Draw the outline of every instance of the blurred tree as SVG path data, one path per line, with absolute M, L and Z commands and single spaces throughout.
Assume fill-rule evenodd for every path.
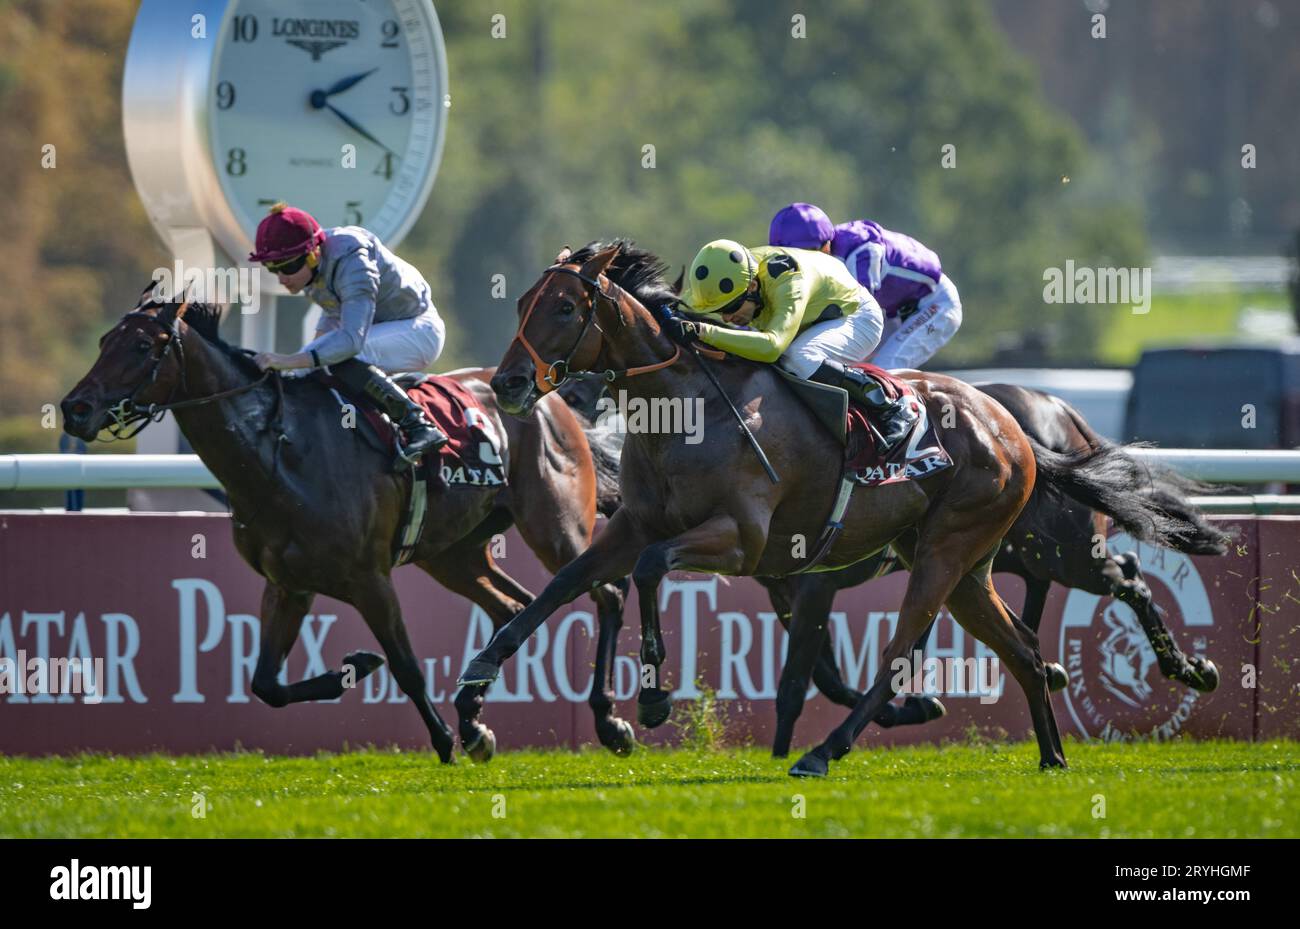
M 1065 261 L 1136 264 L 1144 257 L 1143 213 L 1104 173 L 1096 175 L 1075 125 L 1045 103 L 1033 71 L 1010 47 L 987 5 L 973 0 L 901 0 L 795 5 L 738 0 L 666 0 L 660 3 L 497 0 L 437 4 L 448 46 L 452 99 L 443 161 L 429 206 L 399 250 L 425 272 L 450 329 L 441 367 L 496 363 L 515 326 L 514 301 L 563 245 L 627 235 L 679 266 L 706 240 L 724 235 L 760 245 L 774 210 L 795 199 L 818 201 L 838 220 L 867 216 L 919 238 L 937 249 L 963 294 L 967 320 L 943 361 L 985 358 L 1009 333 L 1038 332 L 1056 337 L 1055 356 L 1088 357 L 1104 315 L 1086 308 L 1043 305 L 1042 271 Z M 0 218 L 8 240 L 0 298 L 0 434 L 7 449 L 55 449 L 56 433 L 39 428 L 40 405 L 57 401 L 88 365 L 98 336 L 136 294 L 151 269 L 167 259 L 132 189 L 121 136 L 120 87 L 123 59 L 136 7 L 134 0 L 0 0 Z M 41 167 L 42 144 L 57 146 L 57 169 Z M 956 168 L 940 165 L 944 145 L 955 145 Z M 505 15 L 506 37 L 493 38 L 493 15 Z M 502 275 L 505 298 L 493 295 Z

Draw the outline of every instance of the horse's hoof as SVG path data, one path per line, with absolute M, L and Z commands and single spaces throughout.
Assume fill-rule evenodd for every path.
M 636 744 L 635 731 L 629 722 L 617 717 L 611 717 L 607 722 L 598 727 L 598 736 L 602 745 L 616 755 L 621 756 L 628 756 L 634 751 Z
M 1067 763 L 1063 757 L 1059 755 L 1055 755 L 1048 759 L 1040 760 L 1040 770 L 1056 769 L 1057 768 L 1063 769 L 1067 767 Z
M 824 777 L 828 774 L 829 766 L 825 758 L 813 751 L 802 756 L 788 772 L 791 777 Z
M 350 666 L 354 668 L 354 682 L 362 680 L 383 665 L 385 661 L 384 657 L 368 651 L 356 651 L 345 656 L 342 662 L 344 668 Z
M 910 719 L 913 715 L 920 717 L 914 722 L 918 725 L 938 719 L 946 715 L 946 708 L 940 700 L 934 697 L 926 696 L 909 696 L 904 699 L 903 712 Z M 900 717 L 900 724 L 904 719 Z
M 466 744 L 462 738 L 462 746 L 465 753 L 473 760 L 480 763 L 487 763 L 494 757 L 496 749 L 496 740 L 493 730 L 481 724 L 476 724 L 476 737 L 470 742 Z
M 478 685 L 487 685 L 495 682 L 500 673 L 500 667 L 492 661 L 480 658 L 476 658 L 467 666 L 458 679 L 457 686 L 462 687 Z
M 1213 692 L 1220 684 L 1220 674 L 1214 662 L 1208 659 L 1193 656 L 1189 661 L 1199 677 L 1199 682 L 1191 685 L 1198 692 Z
M 637 714 L 640 725 L 648 729 L 653 729 L 663 724 L 670 716 L 672 705 L 672 701 L 668 692 L 658 688 L 642 688 L 638 696 Z
M 1045 667 L 1049 692 L 1057 692 L 1065 689 L 1068 684 L 1068 675 L 1063 666 L 1055 662 L 1046 662 Z

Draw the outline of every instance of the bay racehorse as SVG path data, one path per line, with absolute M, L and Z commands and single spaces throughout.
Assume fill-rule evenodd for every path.
M 419 711 L 440 760 L 453 761 L 453 736 L 429 697 L 419 662 L 411 647 L 391 579 L 394 545 L 405 505 L 407 478 L 393 471 L 390 457 L 361 437 L 361 425 L 348 429 L 328 388 L 317 377 L 285 378 L 258 370 L 248 353 L 218 338 L 219 307 L 154 301 L 149 292 L 101 339 L 99 359 L 61 404 L 66 431 L 89 441 L 107 426 L 117 434 L 172 409 L 182 433 L 228 493 L 236 548 L 266 581 L 261 606 L 260 648 L 251 690 L 269 706 L 337 698 L 384 662 L 377 654 L 356 651 L 343 658 L 342 668 L 284 686 L 276 678 L 317 593 L 354 605 L 379 642 L 398 685 Z M 479 605 L 498 628 L 532 601 L 532 595 L 498 567 L 488 550 L 491 537 L 513 525 L 545 566 L 553 572 L 576 557 L 591 541 L 598 488 L 590 449 L 579 421 L 558 396 L 521 419 L 501 417 L 486 382 L 490 371 L 468 371 L 456 375 L 486 409 L 509 462 L 506 487 L 430 487 L 427 518 L 412 560 L 442 585 Z M 631 725 L 613 715 L 608 681 L 626 590 L 625 578 L 592 587 L 601 622 L 591 700 L 600 742 L 618 752 L 630 751 L 634 743 Z M 474 758 L 486 761 L 495 751 L 495 735 L 479 721 L 485 687 L 463 689 L 455 701 L 463 749 Z
M 628 436 L 621 457 L 622 504 L 587 551 L 560 570 L 534 602 L 505 624 L 460 676 L 466 689 L 495 681 L 501 666 L 554 610 L 593 587 L 632 574 L 640 603 L 642 676 L 637 715 L 651 728 L 667 719 L 672 704 L 659 670 L 666 654 L 659 626 L 658 586 L 672 569 L 743 576 L 784 576 L 804 568 L 797 539 L 819 538 L 838 491 L 843 450 L 827 432 L 808 428 L 809 413 L 769 366 L 728 358 L 715 375 L 765 449 L 780 481 L 771 481 L 705 374 L 698 356 L 669 340 L 646 305 L 677 299 L 657 257 L 620 243 L 563 252 L 519 300 L 520 325 L 491 383 L 502 411 L 523 416 L 574 372 L 595 372 L 643 403 L 655 398 L 704 398 L 704 441 L 689 445 L 681 435 L 639 432 Z M 843 529 L 822 564 L 844 568 L 891 544 L 912 570 L 895 633 L 881 660 L 881 672 L 843 723 L 790 770 L 794 775 L 824 775 L 894 694 L 894 661 L 905 660 L 944 602 L 965 628 L 992 648 L 1026 694 L 1043 768 L 1066 765 L 1035 634 L 1010 612 L 992 587 L 990 567 L 998 545 L 1039 483 L 1101 510 L 1139 537 L 1163 542 L 1172 530 L 1168 518 L 1135 490 L 1093 467 L 1093 453 L 1064 457 L 1032 443 L 1000 404 L 955 378 L 906 371 L 905 377 L 936 423 L 947 410 L 956 424 L 942 433 L 954 465 L 926 479 L 859 489 L 842 518 Z
M 1020 617 L 1029 628 L 1038 632 L 1051 583 L 1119 600 L 1133 611 L 1164 676 L 1199 692 L 1213 691 L 1219 684 L 1219 670 L 1209 658 L 1185 655 L 1162 619 L 1135 552 L 1114 553 L 1105 545 L 1107 516 L 1077 501 L 1045 499 L 1044 490 L 1037 487 L 998 549 L 991 571 L 1016 575 L 1024 579 L 1026 590 Z M 1168 534 L 1175 550 L 1188 554 L 1223 555 L 1230 537 L 1206 521 L 1188 498 L 1211 488 L 1157 464 L 1139 461 L 1098 434 L 1072 405 L 1054 395 L 1009 384 L 975 385 L 1002 404 L 1031 439 L 1056 453 L 1073 454 L 1095 449 L 1103 456 L 1096 461 L 1140 489 L 1180 528 Z M 828 634 L 828 618 L 836 593 L 904 567 L 886 551 L 841 570 L 757 579 L 766 587 L 779 617 L 790 630 L 789 650 L 776 697 L 777 724 L 772 754 L 785 757 L 811 678 L 831 701 L 850 706 L 859 696 L 840 676 Z M 1068 679 L 1063 666 L 1047 663 L 1050 690 L 1064 689 Z M 914 724 L 938 717 L 933 711 L 918 719 L 917 711 L 934 705 L 918 702 L 904 721 Z M 921 651 L 934 625 L 917 642 Z

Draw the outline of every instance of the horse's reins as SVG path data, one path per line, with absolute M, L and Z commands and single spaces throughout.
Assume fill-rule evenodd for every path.
M 600 282 L 562 264 L 554 264 L 546 270 L 547 276 L 537 288 L 522 318 L 514 339 L 522 345 L 534 362 L 535 386 L 543 395 L 557 388 L 567 379 L 599 378 L 611 383 L 620 378 L 637 376 L 666 368 L 676 363 L 683 355 L 682 347 L 676 344 L 674 355 L 665 361 L 643 366 L 617 370 L 570 372 L 570 363 L 593 325 L 604 337 L 596 318 L 596 296 L 603 297 L 612 305 L 621 326 L 626 326 L 626 321 L 613 296 L 602 288 Z M 551 275 L 562 272 L 576 277 L 590 288 L 590 311 L 573 346 L 563 359 L 549 363 L 545 362 L 524 335 L 525 328 Z M 710 367 L 705 363 L 705 356 L 721 360 L 726 353 L 709 351 L 693 345 L 693 355 L 737 421 L 738 426 L 757 456 L 771 482 L 776 485 L 780 479 L 755 436 Z

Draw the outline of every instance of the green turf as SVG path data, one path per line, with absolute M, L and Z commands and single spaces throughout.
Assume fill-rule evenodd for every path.
M 643 749 L 624 759 L 601 752 L 509 752 L 483 767 L 464 761 L 444 768 L 430 754 L 372 751 L 297 759 L 250 753 L 183 757 L 0 759 L 0 837 L 218 836 L 810 836 L 1300 836 L 1300 742 L 1103 745 L 1068 742 L 1069 770 L 1041 773 L 1032 743 L 858 750 L 833 767 L 830 778 L 814 781 L 789 779 L 785 764 L 754 748 L 710 753 Z M 208 805 L 205 818 L 191 815 L 200 792 Z M 804 816 L 795 817 L 801 795 Z

